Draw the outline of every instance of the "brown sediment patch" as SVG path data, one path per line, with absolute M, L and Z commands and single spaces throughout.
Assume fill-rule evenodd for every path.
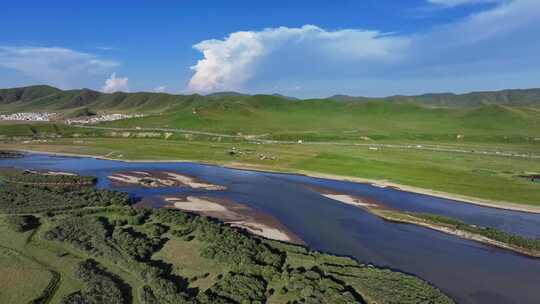
M 206 197 L 184 196 L 167 196 L 163 199 L 170 204 L 168 208 L 174 208 L 193 213 L 218 219 L 232 226 L 244 229 L 253 234 L 274 240 L 297 244 L 305 244 L 300 238 L 290 231 L 280 222 L 276 218 L 271 215 L 254 209 L 248 206 L 239 203 L 224 199 Z
M 48 171 L 46 172 L 40 173 L 44 175 L 55 176 L 77 176 L 77 174 L 69 172 L 57 171 Z
M 211 190 L 226 190 L 226 187 L 208 183 L 200 179 L 190 176 L 173 172 L 161 171 L 128 171 L 124 172 L 117 172 L 107 177 L 115 186 L 141 186 L 150 188 L 173 187 L 189 187 L 194 189 Z
M 346 204 L 347 204 L 359 207 L 373 207 L 377 208 L 378 206 L 379 205 L 370 203 L 365 199 L 358 198 L 350 195 L 338 194 L 321 194 L 324 196 L 331 199 L 342 202 Z

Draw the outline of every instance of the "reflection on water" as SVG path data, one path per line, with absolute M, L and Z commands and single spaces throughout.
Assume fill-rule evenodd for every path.
M 416 275 L 432 283 L 461 303 L 540 303 L 540 292 L 538 285 L 540 278 L 540 260 L 522 256 L 503 250 L 415 226 L 385 222 L 363 210 L 328 199 L 306 188 L 305 184 L 326 188 L 347 194 L 369 198 L 391 207 L 412 212 L 427 212 L 457 218 L 467 222 L 496 228 L 530 237 L 540 237 L 540 215 L 489 208 L 395 190 L 379 188 L 364 184 L 326 180 L 293 175 L 255 172 L 189 163 L 129 163 L 82 158 L 75 158 L 30 154 L 26 158 L 0 160 L 0 166 L 67 171 L 99 177 L 98 187 L 115 189 L 128 192 L 135 197 L 155 199 L 165 194 L 201 195 L 227 199 L 244 203 L 252 207 L 271 214 L 314 249 L 353 257 L 360 261 L 398 270 Z M 209 191 L 181 188 L 148 188 L 136 187 L 114 188 L 106 177 L 113 172 L 123 170 L 167 170 L 198 177 L 211 183 L 227 187 L 227 191 Z

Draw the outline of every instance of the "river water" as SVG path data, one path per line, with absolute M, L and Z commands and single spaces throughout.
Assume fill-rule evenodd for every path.
M 416 194 L 388 188 L 380 188 L 366 184 L 328 180 L 297 175 L 269 173 L 224 168 L 193 163 L 130 163 L 89 158 L 62 157 L 42 154 L 28 154 L 25 158 L 0 160 L 0 167 L 15 167 L 23 169 L 40 169 L 66 171 L 98 177 L 98 187 L 125 191 L 138 198 L 151 198 L 166 194 L 202 195 L 229 199 L 245 204 L 274 216 L 299 237 L 311 248 L 335 254 L 351 256 L 359 261 L 397 270 L 415 275 L 433 284 L 460 303 L 540 303 L 540 260 L 523 256 L 501 249 L 462 239 L 418 226 L 386 222 L 361 209 L 326 198 L 304 186 L 317 186 L 338 192 L 373 199 L 386 206 L 407 211 L 432 213 L 460 219 L 466 222 L 492 227 L 529 237 L 540 238 L 540 215 L 478 206 L 451 200 Z M 141 187 L 114 188 L 106 178 L 112 173 L 126 170 L 167 170 L 198 177 L 214 184 L 226 186 L 227 191 L 208 191 L 179 188 L 150 189 Z

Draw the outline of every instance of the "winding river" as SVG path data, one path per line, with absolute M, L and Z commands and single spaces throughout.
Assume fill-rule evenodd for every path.
M 338 192 L 372 199 L 383 205 L 402 210 L 438 214 L 460 219 L 466 222 L 492 227 L 529 237 L 540 238 L 540 215 L 478 206 L 456 201 L 363 184 L 322 179 L 296 175 L 256 172 L 190 163 L 130 163 L 89 158 L 62 157 L 43 154 L 28 154 L 25 158 L 0 160 L 0 167 L 15 167 L 23 169 L 40 169 L 66 171 L 99 177 L 97 187 L 126 191 L 138 198 L 152 198 L 167 194 L 202 195 L 233 200 L 271 214 L 314 249 L 353 257 L 359 261 L 398 270 L 415 275 L 430 282 L 461 303 L 540 303 L 540 260 L 519 255 L 511 252 L 455 237 L 417 226 L 386 222 L 361 209 L 326 198 L 306 187 L 308 185 L 325 188 Z M 111 173 L 125 170 L 165 170 L 195 176 L 214 184 L 226 186 L 227 191 L 206 191 L 176 187 L 170 188 L 114 187 L 107 178 Z

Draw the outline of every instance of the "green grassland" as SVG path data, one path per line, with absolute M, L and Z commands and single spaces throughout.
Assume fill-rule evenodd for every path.
M 79 195 L 91 191 L 102 192 L 87 186 L 60 186 L 20 184 L 7 181 L 0 184 L 1 195 L 0 203 L 0 270 L 3 275 L 0 281 L 0 299 L 2 303 L 202 303 L 454 303 L 437 289 L 414 277 L 396 272 L 359 264 L 352 260 L 311 251 L 306 248 L 257 238 L 212 220 L 169 209 L 135 209 L 130 206 L 127 197 L 110 191 L 99 195 Z M 69 201 L 78 196 L 82 199 L 73 206 L 64 204 L 59 197 L 65 195 Z M 33 225 L 17 225 L 29 218 L 34 218 Z
M 488 105 L 475 108 L 450 109 L 446 108 L 430 108 L 410 103 L 402 103 L 394 104 L 382 102 L 352 103 L 343 103 L 327 100 L 299 101 L 284 101 L 276 97 L 264 96 L 254 96 L 240 101 L 226 99 L 183 107 L 162 113 L 141 118 L 124 120 L 105 124 L 114 127 L 143 127 L 180 128 L 234 134 L 262 135 L 266 138 L 280 140 L 331 141 L 357 141 L 367 138 L 378 140 L 411 140 L 469 142 L 517 142 L 522 143 L 533 142 L 540 132 L 540 112 L 534 107 L 511 107 L 500 105 Z
M 275 139 L 336 140 L 358 140 L 363 137 L 392 140 L 400 139 L 415 140 L 454 141 L 459 137 L 460 141 L 481 142 L 534 142 L 540 131 L 539 90 L 530 90 L 529 95 L 519 91 L 512 94 L 505 92 L 491 92 L 475 97 L 469 96 L 471 103 L 456 103 L 460 106 L 436 107 L 423 98 L 404 98 L 366 99 L 362 101 L 341 101 L 333 99 L 294 100 L 272 95 L 217 95 L 211 96 L 189 95 L 175 95 L 152 93 L 123 93 L 105 94 L 88 90 L 62 91 L 48 86 L 37 86 L 24 88 L 0 90 L 0 112 L 47 111 L 60 113 L 68 117 L 87 110 L 94 113 L 106 112 L 141 113 L 148 117 L 113 122 L 106 125 L 122 127 L 141 127 L 180 128 L 232 134 L 248 134 L 263 135 Z
M 0 268 L 3 274 L 0 279 L 1 292 L 0 293 L 0 303 L 14 303 L 18 302 L 27 303 L 40 296 L 41 291 L 45 289 L 52 276 L 48 269 L 23 253 L 24 251 L 24 242 L 30 233 L 24 235 L 20 235 L 7 229 L 7 225 L 4 218 L 0 218 L 0 229 L 2 232 L 2 244 L 0 248 Z

